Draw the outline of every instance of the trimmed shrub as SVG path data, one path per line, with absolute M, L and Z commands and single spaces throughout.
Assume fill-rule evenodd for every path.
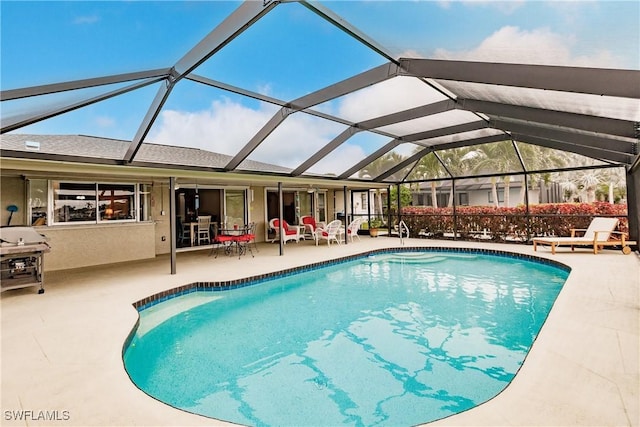
M 462 239 L 471 239 L 483 235 L 490 236 L 493 241 L 513 240 L 518 241 L 527 241 L 529 237 L 550 235 L 569 236 L 572 228 L 587 228 L 594 216 L 618 217 L 619 221 L 618 231 L 628 232 L 627 204 L 610 204 L 606 202 L 597 202 L 593 203 L 565 203 L 530 205 L 528 213 L 524 205 L 513 208 L 477 206 L 473 207 L 464 206 L 456 207 L 454 216 L 453 208 L 416 207 L 410 206 L 401 208 L 402 218 L 411 230 L 422 231 L 439 238 L 445 234 L 457 232 Z

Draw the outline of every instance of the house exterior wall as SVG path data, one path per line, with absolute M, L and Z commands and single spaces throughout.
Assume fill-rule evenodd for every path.
M 137 260 L 155 258 L 155 231 L 153 222 L 142 222 L 140 223 L 127 223 L 103 225 L 38 227 L 38 231 L 47 236 L 52 251 L 44 255 L 44 265 L 45 271 L 50 271 Z
M 8 205 L 16 205 L 19 210 L 12 215 L 11 225 L 29 225 L 28 192 L 26 177 L 35 180 L 50 180 L 112 182 L 127 182 L 144 184 L 145 203 L 147 220 L 114 222 L 47 224 L 35 229 L 46 236 L 52 249 L 44 258 L 44 271 L 61 270 L 148 259 L 171 252 L 171 214 L 170 210 L 171 190 L 169 180 L 170 172 L 153 169 L 40 161 L 13 158 L 3 161 L 0 180 L 0 225 L 6 226 L 9 218 Z M 218 188 L 249 188 L 248 203 L 249 220 L 256 223 L 256 242 L 263 242 L 266 238 L 266 189 L 274 186 L 278 181 L 265 179 L 265 185 L 248 187 L 250 181 L 256 181 L 255 176 L 242 177 L 237 180 L 220 179 L 201 172 L 180 172 L 175 176 L 183 182 L 198 182 Z M 326 219 L 334 219 L 336 210 L 333 189 L 326 189 Z M 291 182 L 287 184 L 292 188 L 301 188 L 301 183 Z
M 265 191 L 265 187 L 251 187 L 250 194 L 253 194 L 253 202 L 250 195 L 249 200 L 249 220 L 256 223 L 256 242 L 264 242 L 266 237 L 266 210 Z
M 492 191 L 491 188 L 468 191 L 467 192 L 469 196 L 469 206 L 494 206 L 494 202 L 489 202 L 489 195 Z M 521 199 L 521 188 L 518 186 L 510 186 L 509 195 L 509 206 L 505 205 L 501 198 L 500 207 L 514 207 L 524 203 Z M 537 203 L 539 191 L 535 190 L 529 190 L 529 195 L 530 203 Z M 500 187 L 500 191 L 504 191 L 504 187 Z
M 170 196 L 169 187 L 166 183 L 158 182 L 153 182 L 152 191 L 150 202 L 151 208 L 151 215 L 154 225 L 154 238 L 155 254 L 167 254 L 171 252 L 170 205 Z
M 4 226 L 8 224 L 10 213 L 6 208 L 10 205 L 14 205 L 18 207 L 18 211 L 14 213 L 11 219 L 11 225 L 26 225 L 26 217 L 27 213 L 25 191 L 26 193 L 26 185 L 24 180 L 22 177 L 14 176 L 3 176 L 0 180 L 0 201 L 1 205 L 0 220 L 0 224 Z
M 105 224 L 44 226 L 36 227 L 37 231 L 45 235 L 52 250 L 44 256 L 44 267 L 45 271 L 85 267 L 95 265 L 152 258 L 156 255 L 155 239 L 154 222 L 149 222 Z M 0 200 L 2 204 L 2 225 L 8 225 L 9 213 L 5 208 L 9 205 L 16 205 L 19 210 L 12 215 L 10 226 L 27 225 L 27 200 L 25 180 L 19 176 L 2 176 L 0 183 Z

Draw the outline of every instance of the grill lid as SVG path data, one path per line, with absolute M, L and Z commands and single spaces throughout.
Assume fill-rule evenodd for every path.
M 0 227 L 0 241 L 3 246 L 8 245 L 18 245 L 21 241 L 21 244 L 28 245 L 33 244 L 46 243 L 47 238 L 43 235 L 37 232 L 34 228 L 27 226 L 8 226 L 4 227 Z

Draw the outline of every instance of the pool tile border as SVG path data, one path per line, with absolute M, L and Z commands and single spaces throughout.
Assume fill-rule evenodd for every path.
M 154 294 L 133 303 L 134 308 L 139 312 L 170 299 L 198 291 L 210 291 L 217 292 L 235 289 L 253 285 L 303 272 L 309 271 L 332 265 L 343 263 L 377 254 L 404 252 L 438 252 L 483 254 L 511 258 L 521 259 L 555 267 L 570 273 L 571 268 L 559 262 L 531 255 L 488 249 L 468 248 L 448 248 L 426 246 L 418 247 L 383 248 L 330 260 L 318 262 L 306 265 L 234 280 L 209 282 L 194 282 Z

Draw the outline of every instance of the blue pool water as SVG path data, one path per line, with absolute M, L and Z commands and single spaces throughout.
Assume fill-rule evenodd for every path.
M 516 374 L 548 314 L 569 272 L 557 267 L 516 258 L 470 253 L 413 252 L 380 254 L 272 280 L 260 284 L 221 292 L 196 292 L 171 299 L 141 311 L 139 326 L 125 351 L 125 366 L 133 382 L 146 393 L 168 404 L 184 410 L 245 425 L 304 426 L 310 425 L 407 426 L 428 422 L 463 411 L 489 400 L 505 388 Z

